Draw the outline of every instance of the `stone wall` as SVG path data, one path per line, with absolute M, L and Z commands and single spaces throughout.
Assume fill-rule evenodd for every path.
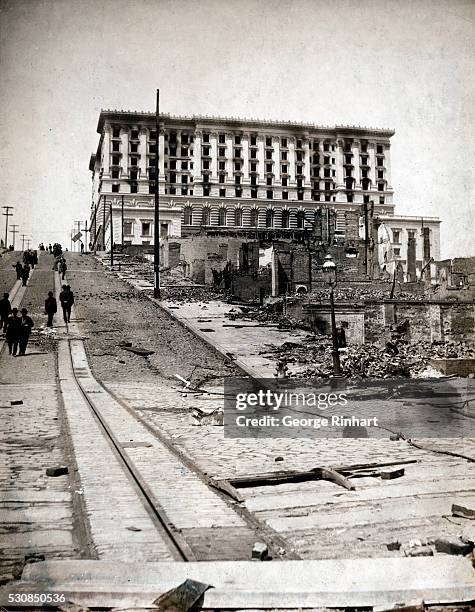
M 349 343 L 366 343 L 383 345 L 396 334 L 409 341 L 420 342 L 461 341 L 469 343 L 475 343 L 475 304 L 457 304 L 444 302 L 387 300 L 387 301 L 370 301 L 358 304 L 336 303 L 335 308 L 337 324 L 347 322 L 349 326 Z M 323 333 L 331 333 L 329 303 L 310 303 L 306 301 L 300 306 L 300 310 L 292 308 L 290 314 L 308 324 L 316 331 Z
M 271 273 L 269 269 L 265 273 L 257 275 L 246 275 L 240 276 L 236 274 L 233 278 L 231 288 L 232 294 L 243 301 L 254 302 L 260 301 L 271 295 L 271 290 L 272 286 L 271 279 Z

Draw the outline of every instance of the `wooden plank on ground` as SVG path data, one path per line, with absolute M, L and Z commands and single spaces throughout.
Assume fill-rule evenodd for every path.
M 21 582 L 0 589 L 0 605 L 7 605 L 9 592 L 61 592 L 77 603 L 91 607 L 148 607 L 161 594 L 179 585 L 188 578 L 214 586 L 205 593 L 203 608 L 236 609 L 276 608 L 353 607 L 373 606 L 420 600 L 427 602 L 464 602 L 475 598 L 475 573 L 469 559 L 441 556 L 429 558 L 354 559 L 315 561 L 287 561 L 272 563 L 244 562 L 132 563 L 90 561 L 51 561 L 32 564 L 26 567 Z

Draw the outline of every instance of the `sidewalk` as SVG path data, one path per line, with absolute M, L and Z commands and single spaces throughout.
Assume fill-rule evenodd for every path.
M 50 260 L 43 256 L 31 276 L 27 287 L 20 287 L 20 281 L 14 284 L 18 291 L 12 303 L 16 306 L 27 306 L 36 324 L 25 357 L 12 358 L 5 347 L 0 347 L 1 382 L 0 386 L 1 430 L 0 452 L 2 459 L 0 470 L 0 520 L 1 542 L 0 581 L 11 579 L 20 571 L 27 556 L 42 555 L 48 559 L 72 558 L 78 556 L 78 546 L 73 533 L 73 496 L 74 486 L 72 462 L 68 454 L 67 434 L 60 407 L 60 399 L 56 383 L 55 350 L 49 339 L 37 332 L 46 319 L 42 312 L 46 292 L 53 281 Z M 69 475 L 55 477 L 46 475 L 47 468 L 69 466 Z

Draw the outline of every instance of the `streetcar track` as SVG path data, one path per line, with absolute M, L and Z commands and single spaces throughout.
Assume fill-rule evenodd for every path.
M 68 339 L 69 354 L 73 376 L 77 386 L 80 391 L 82 396 L 90 408 L 101 427 L 105 436 L 113 448 L 120 461 L 125 472 L 136 488 L 139 491 L 142 502 L 156 524 L 158 524 L 167 537 L 171 551 L 175 553 L 178 558 L 183 561 L 191 561 L 195 560 L 192 552 L 186 543 L 176 531 L 173 525 L 166 515 L 163 509 L 154 497 L 144 480 L 127 455 L 122 446 L 113 433 L 111 429 L 101 415 L 100 411 L 85 390 L 76 371 L 76 367 L 74 363 L 71 348 L 71 340 Z M 104 392 L 109 392 L 105 388 Z
M 237 517 L 247 528 L 249 537 L 254 541 L 258 539 L 266 542 L 273 557 L 278 559 L 285 549 L 285 559 L 300 559 L 298 555 L 289 549 L 288 543 L 276 532 L 257 519 L 243 506 L 238 504 L 226 494 L 212 485 L 209 477 L 203 470 L 160 431 L 145 420 L 130 406 L 93 375 L 90 369 L 89 360 L 83 340 L 78 338 L 84 351 L 87 367 L 80 367 L 85 364 L 76 364 L 72 352 L 71 326 L 66 325 L 68 354 L 75 385 L 94 416 L 115 455 L 121 464 L 125 473 L 135 486 L 145 507 L 160 529 L 164 532 L 172 550 L 183 561 L 190 561 L 195 559 L 194 551 L 169 517 L 158 499 L 151 491 L 146 480 L 134 464 L 129 455 L 108 424 L 101 411 L 101 401 L 98 389 L 85 388 L 90 381 L 111 398 L 137 423 L 143 427 L 192 474 L 226 507 L 229 514 Z M 187 498 L 182 498 L 182 506 L 187 506 Z M 93 400 L 91 394 L 97 394 Z M 250 547 L 246 554 L 250 555 Z

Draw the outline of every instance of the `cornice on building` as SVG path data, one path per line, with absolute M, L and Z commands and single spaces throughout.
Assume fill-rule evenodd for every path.
M 379 215 L 379 218 L 384 221 L 385 220 L 390 220 L 392 223 L 397 221 L 413 223 L 415 224 L 420 223 L 423 225 L 424 223 L 431 224 L 435 223 L 440 224 L 442 220 L 438 217 L 433 217 L 402 215 Z
M 325 126 L 316 124 L 298 122 L 251 118 L 225 117 L 198 115 L 185 116 L 160 113 L 159 121 L 169 124 L 177 123 L 179 125 L 190 124 L 190 128 L 198 129 L 220 125 L 224 128 L 231 127 L 235 130 L 250 131 L 262 130 L 266 129 L 302 132 L 302 137 L 308 137 L 312 133 L 318 133 L 322 135 L 327 132 L 334 137 L 352 135 L 356 135 L 360 137 L 370 136 L 388 138 L 392 137 L 395 133 L 394 129 L 346 125 Z M 140 111 L 134 111 L 103 109 L 101 111 L 97 127 L 97 132 L 102 134 L 105 122 L 144 123 L 155 124 L 155 113 Z

